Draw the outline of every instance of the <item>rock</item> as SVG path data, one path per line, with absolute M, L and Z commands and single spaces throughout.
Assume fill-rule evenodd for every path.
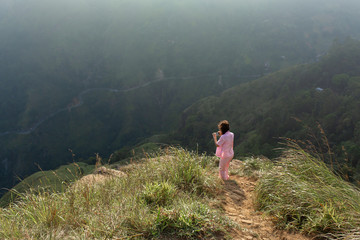
M 112 176 L 121 177 L 126 176 L 126 173 L 123 172 L 118 170 L 111 169 L 104 167 L 100 167 L 98 168 L 94 171 L 94 174 L 96 174 L 108 175 Z
M 249 220 L 243 220 L 245 219 L 241 220 L 241 222 L 247 224 L 251 225 L 253 222 Z

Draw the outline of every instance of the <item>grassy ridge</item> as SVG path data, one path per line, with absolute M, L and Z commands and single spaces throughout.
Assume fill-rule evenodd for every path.
M 28 193 L 20 195 L 17 201 L 6 208 L 0 208 L 0 239 L 165 239 L 221 239 L 231 237 L 227 235 L 236 225 L 222 215 L 218 202 L 222 187 L 216 173 L 217 168 L 213 157 L 197 154 L 176 148 L 171 148 L 162 154 L 144 160 L 136 164 L 132 164 L 120 167 L 123 177 L 94 177 L 97 181 L 81 180 L 69 185 L 64 192 L 50 191 L 46 188 L 31 189 Z M 283 153 L 282 157 L 273 162 L 265 158 L 248 158 L 243 161 L 243 166 L 231 167 L 231 174 L 242 174 L 258 178 L 255 201 L 259 210 L 271 215 L 279 228 L 300 231 L 307 234 L 313 234 L 330 239 L 358 239 L 360 234 L 360 190 L 334 174 L 319 158 L 306 152 L 295 144 Z
M 225 232 L 232 226 L 230 221 L 220 215 L 218 210 L 209 207 L 209 204 L 216 205 L 215 196 L 221 189 L 221 185 L 213 171 L 213 158 L 194 154 L 180 149 L 170 149 L 165 156 L 160 156 L 146 160 L 142 163 L 127 166 L 122 170 L 127 173 L 126 177 L 109 178 L 92 184 L 78 182 L 71 186 L 63 193 L 51 193 L 45 190 L 34 194 L 22 194 L 20 200 L 6 208 L 0 210 L 0 239 L 47 239 L 52 238 L 101 239 L 121 238 L 148 239 L 166 237 L 199 238 L 208 238 L 225 237 Z

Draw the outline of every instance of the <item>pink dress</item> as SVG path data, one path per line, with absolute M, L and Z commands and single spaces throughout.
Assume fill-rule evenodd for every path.
M 234 139 L 234 135 L 232 132 L 228 131 L 224 134 L 223 134 L 217 142 L 218 148 L 217 146 L 216 152 L 216 156 L 220 157 L 219 169 L 219 173 L 220 177 L 224 180 L 228 180 L 229 178 L 228 171 L 230 162 L 232 159 L 234 155 L 233 146 Z

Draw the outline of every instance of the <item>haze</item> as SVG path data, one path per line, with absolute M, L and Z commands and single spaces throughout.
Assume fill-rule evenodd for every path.
M 227 0 L 223 1 L 203 0 L 170 1 L 166 0 L 119 1 L 111 0 L 95 1 L 1 0 L 0 8 L 0 162 L 3 166 L 0 171 L 0 186 L 12 186 L 17 180 L 13 178 L 14 174 L 25 176 L 37 170 L 35 163 L 47 170 L 73 160 L 67 149 L 73 149 L 77 157 L 86 159 L 98 152 L 106 156 L 118 149 L 128 149 L 154 136 L 171 132 L 179 127 L 182 111 L 205 96 L 217 95 L 226 89 L 296 64 L 316 62 L 325 55 L 334 40 L 342 41 L 348 37 L 360 40 L 360 3 L 356 1 L 325 0 L 321 1 L 258 0 L 254 1 Z

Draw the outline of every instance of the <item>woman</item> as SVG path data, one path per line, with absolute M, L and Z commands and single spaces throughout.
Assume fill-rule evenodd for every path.
M 217 134 L 213 132 L 213 136 L 214 142 L 217 148 L 216 151 L 216 156 L 220 157 L 219 168 L 219 173 L 220 177 L 224 180 L 228 180 L 229 176 L 228 171 L 230 162 L 232 159 L 234 155 L 233 148 L 234 134 L 233 133 L 228 130 L 230 130 L 229 123 L 227 120 L 222 120 L 224 121 L 219 122 L 218 126 L 220 138 L 221 139 L 217 140 Z

